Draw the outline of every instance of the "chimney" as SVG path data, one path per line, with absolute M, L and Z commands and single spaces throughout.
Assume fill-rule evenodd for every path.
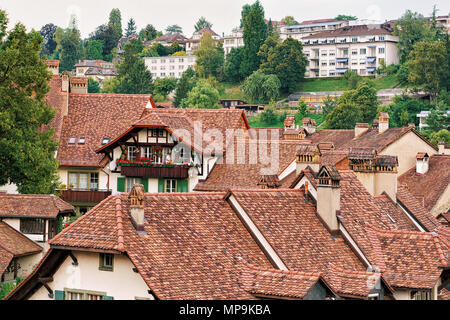
M 340 209 L 340 182 L 341 178 L 337 169 L 333 166 L 322 166 L 319 172 L 318 177 L 319 182 L 317 186 L 317 212 L 328 228 L 332 233 L 339 231 L 339 225 L 337 215 Z
M 143 184 L 135 184 L 132 189 L 129 195 L 130 207 L 130 213 L 132 222 L 137 231 L 144 231 L 145 212 L 144 207 L 145 209 L 145 192 Z
M 303 129 L 304 128 L 307 130 L 308 134 L 312 134 L 316 132 L 316 121 L 314 119 L 308 118 L 304 118 L 302 121 L 303 125 Z
M 297 150 L 296 167 L 296 171 L 297 175 L 301 173 L 301 171 L 305 169 L 309 166 L 314 172 L 318 172 L 320 168 L 321 153 L 317 145 L 309 144 L 300 144 Z
M 61 79 L 62 77 L 62 86 L 61 90 L 64 92 L 69 92 L 69 84 L 70 80 L 69 73 L 65 71 L 62 74 Z
M 378 124 L 379 134 L 380 134 L 384 132 L 389 129 L 389 117 L 388 113 L 382 112 L 380 112 L 379 117 L 379 126 Z
M 429 155 L 426 153 L 418 153 L 416 157 L 416 173 L 423 174 L 427 173 L 429 169 Z
M 54 75 L 59 75 L 59 69 L 60 61 L 58 60 L 46 60 L 44 61 L 47 66 L 48 71 L 49 71 Z
M 284 128 L 287 129 L 295 129 L 295 116 L 293 115 L 287 115 L 284 122 Z
M 369 130 L 369 124 L 367 123 L 356 123 L 355 128 L 355 138 L 359 137 L 361 135 Z
M 78 93 L 87 94 L 88 92 L 88 78 L 86 77 L 73 77 L 71 78 L 70 79 L 70 92 L 73 93 Z
M 447 146 L 446 145 L 444 141 L 439 141 L 438 144 L 438 154 L 445 155 L 450 155 L 450 148 Z

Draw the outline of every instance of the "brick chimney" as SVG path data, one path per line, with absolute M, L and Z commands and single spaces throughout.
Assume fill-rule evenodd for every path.
M 71 78 L 70 79 L 70 92 L 73 93 L 78 93 L 87 94 L 88 92 L 88 78 L 86 77 L 73 77 Z
M 132 222 L 137 231 L 144 231 L 145 213 L 145 192 L 143 184 L 135 184 L 132 189 L 129 195 L 130 207 L 130 214 Z
M 447 147 L 444 141 L 439 141 L 438 144 L 438 154 L 445 155 L 450 155 L 450 148 L 448 148 L 448 145 Z
M 293 115 L 287 115 L 285 120 L 284 123 L 284 128 L 287 129 L 295 129 L 295 116 Z
M 311 144 L 299 144 L 297 151 L 296 166 L 296 170 L 297 176 L 303 170 L 310 166 L 313 171 L 318 172 L 320 168 L 321 152 L 317 145 Z
M 308 134 L 312 134 L 316 132 L 316 122 L 314 119 L 308 118 L 303 118 L 302 122 L 303 126 L 303 128 L 307 130 Z
M 322 166 L 319 172 L 318 177 L 319 182 L 317 186 L 317 212 L 328 228 L 332 232 L 337 232 L 339 229 L 339 225 L 337 217 L 340 207 L 340 183 L 341 177 L 337 169 L 333 166 Z
M 369 124 L 367 123 L 356 123 L 355 128 L 355 138 L 359 137 L 361 135 L 369 130 Z
M 380 112 L 379 117 L 379 123 L 378 127 L 379 131 L 380 134 L 384 132 L 389 129 L 389 114 L 384 112 Z
M 426 153 L 421 152 L 423 153 L 418 153 L 416 156 L 416 172 L 420 174 L 424 174 L 428 172 L 429 168 L 429 155 Z
M 59 73 L 59 69 L 60 61 L 58 60 L 45 60 L 44 62 L 46 63 L 48 71 L 49 71 L 53 74 L 51 75 L 58 75 Z

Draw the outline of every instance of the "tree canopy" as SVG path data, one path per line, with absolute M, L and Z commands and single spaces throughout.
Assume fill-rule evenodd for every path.
M 246 96 L 250 98 L 252 103 L 267 103 L 274 100 L 278 98 L 280 91 L 281 83 L 276 75 L 267 75 L 259 70 L 256 71 L 250 76 L 245 80 L 241 87 L 244 92 Z
M 123 34 L 122 23 L 121 13 L 119 9 L 117 8 L 115 8 L 111 10 L 109 17 L 109 25 L 111 25 L 114 29 L 120 38 Z
M 170 25 L 166 28 L 166 32 L 167 34 L 182 33 L 182 29 L 179 25 L 173 24 L 175 25 Z
M 293 25 L 298 25 L 299 23 L 295 20 L 293 16 L 288 16 L 284 17 L 281 21 L 282 22 L 286 25 L 290 26 Z
M 194 24 L 195 31 L 198 31 L 205 28 L 212 28 L 212 23 L 206 20 L 206 18 L 202 16 L 202 18 L 201 16 L 195 25 Z
M 358 18 L 356 16 L 341 14 L 340 14 L 333 19 L 339 21 L 346 20 L 350 21 L 354 20 L 357 20 Z
M 184 108 L 220 108 L 219 101 L 219 94 L 218 90 L 213 87 L 207 80 L 202 80 L 198 81 L 193 89 L 188 93 L 186 98 L 182 100 L 181 106 Z
M 197 56 L 195 69 L 199 77 L 203 78 L 207 78 L 210 76 L 216 77 L 223 72 L 224 57 L 224 53 L 223 48 L 221 44 L 216 45 L 210 33 L 205 33 L 202 37 L 199 48 L 195 52 L 196 58 Z
M 58 27 L 55 25 L 51 23 L 45 25 L 41 28 L 40 33 L 43 38 L 42 48 L 41 55 L 46 55 L 49 57 L 53 54 L 56 48 L 57 44 L 54 38 L 55 33 Z
M 128 21 L 127 27 L 125 32 L 125 36 L 128 37 L 132 35 L 136 34 L 137 30 L 137 27 L 134 19 L 133 18 L 129 18 L 131 19 Z
M 52 193 L 57 185 L 57 162 L 54 156 L 57 149 L 57 144 L 53 137 L 54 129 L 43 130 L 50 122 L 54 115 L 54 110 L 46 104 L 45 97 L 49 90 L 48 81 L 52 78 L 46 66 L 40 59 L 39 53 L 41 49 L 42 39 L 41 35 L 34 31 L 27 33 L 25 26 L 19 23 L 10 31 L 6 32 L 8 21 L 5 11 L 0 10 L 0 95 L 0 101 L 0 185 L 11 183 L 17 185 L 19 193 Z

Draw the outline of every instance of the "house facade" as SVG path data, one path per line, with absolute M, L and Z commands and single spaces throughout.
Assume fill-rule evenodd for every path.
M 155 57 L 144 57 L 145 64 L 148 70 L 152 73 L 152 77 L 155 79 L 160 78 L 171 77 L 179 79 L 188 68 L 194 69 L 196 58 L 193 54 L 188 56 L 177 56 Z
M 186 52 L 189 56 L 190 55 L 194 54 L 194 52 L 200 45 L 201 40 L 203 36 L 205 33 L 209 33 L 216 44 L 224 40 L 216 33 L 211 29 L 209 28 L 204 28 L 200 30 L 193 33 L 192 37 L 187 41 L 186 46 Z

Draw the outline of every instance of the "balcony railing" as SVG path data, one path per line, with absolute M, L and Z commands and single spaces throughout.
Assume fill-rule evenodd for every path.
M 117 161 L 117 165 L 121 167 L 121 175 L 128 177 L 155 178 L 163 178 L 167 179 L 171 178 L 176 179 L 184 179 L 188 178 L 189 174 L 189 169 L 194 165 L 187 163 L 167 163 L 153 162 L 149 159 L 143 158 L 141 160 L 135 161 Z
M 112 194 L 112 190 L 94 190 L 72 189 L 67 189 L 65 190 L 58 190 L 59 195 L 61 199 L 67 202 L 72 203 L 98 203 L 102 201 Z

